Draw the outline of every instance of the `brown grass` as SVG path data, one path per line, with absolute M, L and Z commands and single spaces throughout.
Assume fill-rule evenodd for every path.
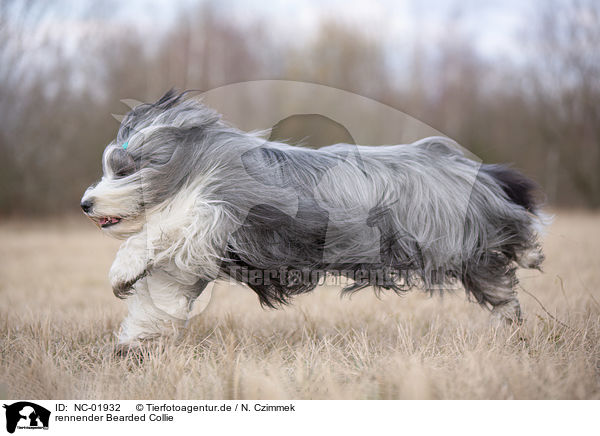
M 288 398 L 382 399 L 391 398 L 477 399 L 542 398 L 547 399 L 600 398 L 600 273 L 599 269 L 600 215 L 559 212 L 545 242 L 547 258 L 544 274 L 528 271 L 521 272 L 522 287 L 533 293 L 550 313 L 546 313 L 530 295 L 520 293 L 526 320 L 521 327 L 492 328 L 487 313 L 465 299 L 463 291 L 432 298 L 416 290 L 405 297 L 386 295 L 379 299 L 366 290 L 350 299 L 340 299 L 338 290 L 327 287 L 297 299 L 294 305 L 279 311 L 261 309 L 252 291 L 223 284 L 216 286 L 209 307 L 191 322 L 191 327 L 181 342 L 157 345 L 142 364 L 113 357 L 114 333 L 125 313 L 125 303 L 114 298 L 107 282 L 107 272 L 119 242 L 104 237 L 82 218 L 48 222 L 5 222 L 0 225 L 0 330 L 0 397 L 42 399 L 159 398 L 163 399 Z

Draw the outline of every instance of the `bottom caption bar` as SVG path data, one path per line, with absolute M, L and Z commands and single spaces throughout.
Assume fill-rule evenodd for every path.
M 599 401 L 342 401 L 253 401 L 239 400 L 211 401 L 129 400 L 125 401 L 89 401 L 3 400 L 4 414 L 0 414 L 0 434 L 16 434 L 24 436 L 37 433 L 63 435 L 112 435 L 162 434 L 218 434 L 302 435 L 323 434 L 365 435 L 370 434 L 407 434 L 481 435 L 484 428 L 486 436 L 514 434 L 593 434 L 599 434 L 596 419 Z

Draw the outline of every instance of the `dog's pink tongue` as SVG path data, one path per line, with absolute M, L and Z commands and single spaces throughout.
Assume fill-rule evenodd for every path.
M 100 225 L 104 225 L 108 222 L 108 218 L 101 218 L 100 217 L 99 222 Z

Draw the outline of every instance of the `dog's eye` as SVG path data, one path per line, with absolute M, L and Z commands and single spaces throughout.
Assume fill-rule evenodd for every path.
M 110 155 L 108 161 L 109 165 L 113 172 L 116 178 L 122 178 L 128 176 L 136 172 L 136 167 L 135 162 L 132 156 L 126 151 L 122 149 L 115 149 Z

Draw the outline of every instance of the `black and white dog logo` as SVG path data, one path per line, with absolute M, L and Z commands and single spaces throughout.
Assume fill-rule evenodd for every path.
M 50 416 L 51 412 L 45 408 L 30 402 L 23 401 L 3 406 L 6 410 L 6 430 L 10 433 L 14 433 L 16 429 L 48 429 Z

